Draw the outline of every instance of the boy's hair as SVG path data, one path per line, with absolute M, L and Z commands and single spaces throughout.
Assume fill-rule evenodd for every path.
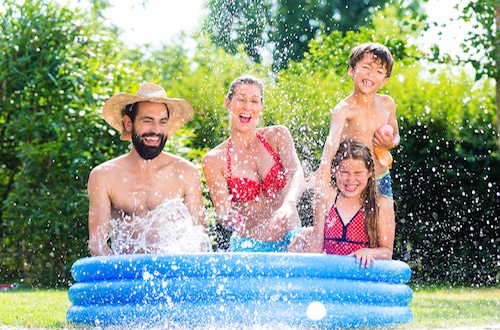
M 264 86 L 262 82 L 257 78 L 253 76 L 249 75 L 242 75 L 234 80 L 230 85 L 227 97 L 230 100 L 234 99 L 233 98 L 235 89 L 240 85 L 247 84 L 254 85 L 258 87 L 261 93 L 261 101 L 263 104 L 264 100 Z
M 380 61 L 382 65 L 387 71 L 386 77 L 390 77 L 393 69 L 394 61 L 392 55 L 387 47 L 379 43 L 372 42 L 368 42 L 359 45 L 354 48 L 351 52 L 349 60 L 349 66 L 354 68 L 358 61 L 362 59 L 365 54 L 371 53 Z
M 341 162 L 348 159 L 354 159 L 363 161 L 368 171 L 372 172 L 366 187 L 362 194 L 362 201 L 365 214 L 365 231 L 370 241 L 370 246 L 374 246 L 378 243 L 377 222 L 378 215 L 377 196 L 377 191 L 373 157 L 368 146 L 361 142 L 352 139 L 348 139 L 341 142 L 338 150 L 332 162 L 332 171 L 336 171 L 339 167 Z M 335 181 L 334 175 L 332 179 Z

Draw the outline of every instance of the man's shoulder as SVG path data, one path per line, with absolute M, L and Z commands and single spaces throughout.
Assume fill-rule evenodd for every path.
M 166 170 L 171 173 L 176 177 L 183 181 L 188 182 L 199 181 L 200 173 L 198 169 L 195 164 L 188 160 L 182 157 L 165 152 L 161 154 L 165 159 Z
M 165 164 L 170 164 L 176 166 L 180 166 L 185 167 L 183 166 L 190 167 L 195 167 L 193 163 L 190 161 L 180 156 L 172 154 L 167 152 L 164 152 L 160 155 L 162 155 L 164 165 Z
M 122 155 L 122 156 L 117 157 L 106 161 L 98 165 L 91 170 L 91 173 L 110 172 L 119 170 L 126 155 Z
M 123 168 L 123 161 L 124 155 L 116 158 L 112 159 L 98 165 L 91 170 L 89 177 L 89 185 L 93 184 L 97 184 L 103 188 L 110 185 L 120 174 Z

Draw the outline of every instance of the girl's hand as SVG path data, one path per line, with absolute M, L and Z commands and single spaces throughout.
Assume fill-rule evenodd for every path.
M 364 248 L 359 250 L 358 250 L 348 255 L 349 256 L 355 256 L 356 260 L 356 263 L 359 263 L 361 268 L 369 268 L 372 263 L 374 268 L 376 264 L 375 259 L 372 254 L 372 249 L 368 248 Z

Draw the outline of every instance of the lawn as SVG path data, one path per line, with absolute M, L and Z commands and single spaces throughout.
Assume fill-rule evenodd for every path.
M 412 287 L 414 295 L 410 306 L 414 314 L 414 321 L 410 324 L 395 326 L 391 329 L 419 329 L 450 328 L 485 325 L 490 327 L 494 325 L 500 327 L 500 287 L 487 288 L 418 286 Z M 66 290 L 34 290 L 21 288 L 7 291 L 0 291 L 0 327 L 3 325 L 30 328 L 72 328 L 66 323 L 65 314 L 70 305 Z

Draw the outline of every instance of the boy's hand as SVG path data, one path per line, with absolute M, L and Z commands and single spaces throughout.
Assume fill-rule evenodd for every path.
M 377 148 L 391 149 L 393 145 L 394 131 L 393 127 L 387 124 L 384 125 L 379 128 L 374 134 L 373 141 L 373 146 Z

